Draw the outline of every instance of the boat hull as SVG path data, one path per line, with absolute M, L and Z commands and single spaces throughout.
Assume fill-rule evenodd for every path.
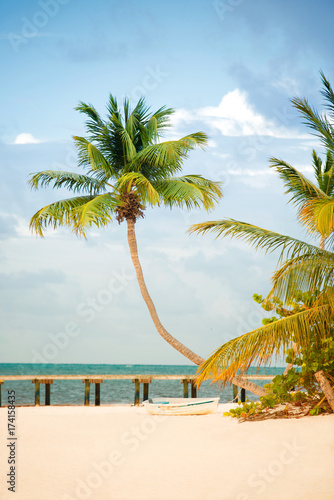
M 215 398 L 156 398 L 144 401 L 143 404 L 147 412 L 153 415 L 204 415 L 214 413 L 216 412 L 218 407 L 219 397 Z

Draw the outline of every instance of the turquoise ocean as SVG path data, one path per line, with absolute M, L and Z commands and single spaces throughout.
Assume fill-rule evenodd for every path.
M 151 374 L 162 375 L 187 375 L 196 373 L 196 366 L 186 365 L 119 365 L 97 364 L 28 364 L 0 363 L 0 377 L 7 375 L 49 375 L 105 375 L 109 374 L 120 375 L 147 375 Z M 65 380 L 55 380 L 51 387 L 51 405 L 84 405 L 84 383 L 80 380 L 71 381 Z M 132 404 L 134 399 L 134 385 L 131 380 L 105 380 L 101 385 L 101 404 Z M 16 400 L 16 405 L 34 405 L 34 384 L 30 381 L 5 381 L 2 387 L 2 405 L 6 404 L 7 391 L 15 390 Z M 183 397 L 183 386 L 179 380 L 153 380 L 149 387 L 149 397 Z M 231 385 L 227 385 L 224 390 L 217 385 L 207 381 L 202 384 L 197 393 L 197 397 L 207 397 L 220 396 L 220 403 L 230 402 L 233 398 Z M 259 370 L 258 375 L 275 375 L 283 373 L 284 367 L 264 367 Z M 247 391 L 246 396 L 251 400 L 258 400 L 257 396 Z M 90 405 L 94 405 L 94 386 L 92 384 Z M 41 404 L 44 405 L 44 383 L 41 387 Z M 269 380 L 263 381 L 256 380 L 255 383 L 263 386 Z M 247 374 L 256 374 L 256 369 L 250 369 Z

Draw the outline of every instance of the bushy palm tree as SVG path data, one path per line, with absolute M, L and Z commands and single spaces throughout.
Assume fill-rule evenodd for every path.
M 310 219 L 309 215 L 310 207 L 316 202 L 333 198 L 334 192 L 334 163 L 333 156 L 330 150 L 327 150 L 326 160 L 324 163 L 317 154 L 315 150 L 312 151 L 312 164 L 317 185 L 313 183 L 300 172 L 285 161 L 277 158 L 270 158 L 271 167 L 275 168 L 287 189 L 285 194 L 291 194 L 291 201 L 298 207 L 298 214 L 300 221 L 308 227 L 310 227 Z M 319 229 L 315 228 L 316 232 L 320 233 L 320 248 L 325 249 L 325 238 Z
M 320 295 L 310 308 L 269 324 L 231 340 L 217 349 L 200 368 L 198 383 L 207 378 L 227 382 L 240 370 L 245 371 L 253 364 L 260 366 L 270 362 L 274 355 L 279 356 L 291 346 L 292 338 L 298 347 L 305 347 L 310 341 L 311 337 L 324 338 L 333 334 L 328 327 L 332 322 L 334 311 L 334 294 L 333 290 L 334 266 L 334 235 L 333 231 L 334 189 L 333 169 L 334 131 L 329 118 L 321 116 L 309 106 L 306 100 L 295 100 L 291 101 L 307 116 L 310 125 L 323 137 L 323 141 L 327 148 L 327 156 L 325 165 L 313 150 L 313 161 L 318 187 L 290 165 L 276 158 L 271 158 L 271 166 L 277 170 L 294 202 L 299 207 L 299 218 L 307 227 L 310 233 L 321 234 L 321 248 L 293 238 L 264 229 L 244 222 L 228 219 L 193 225 L 189 231 L 204 234 L 212 231 L 217 237 L 231 236 L 245 241 L 257 249 L 264 249 L 267 253 L 280 249 L 278 269 L 273 276 L 273 285 L 268 298 L 276 296 L 288 304 L 292 301 L 298 290 L 314 291 L 321 290 Z M 323 93 L 332 103 L 332 113 L 334 110 L 334 95 L 328 82 L 322 74 L 325 89 Z M 324 249 L 324 242 L 327 237 L 327 250 Z
M 42 237 L 47 227 L 71 226 L 75 234 L 86 236 L 86 231 L 93 226 L 102 227 L 116 219 L 120 223 L 126 220 L 127 226 L 128 242 L 140 289 L 157 331 L 170 345 L 196 364 L 200 364 L 204 359 L 194 353 L 169 334 L 162 325 L 146 286 L 138 255 L 135 231 L 135 224 L 138 218 L 143 217 L 144 207 L 164 205 L 170 208 L 176 207 L 212 209 L 222 195 L 220 184 L 198 175 L 178 176 L 182 169 L 183 161 L 187 158 L 190 151 L 197 147 L 203 148 L 207 142 L 207 136 L 202 132 L 193 133 L 178 140 L 160 142 L 161 137 L 168 127 L 172 109 L 163 107 L 152 114 L 142 97 L 131 113 L 128 99 L 124 99 L 123 116 L 116 100 L 111 94 L 107 107 L 107 119 L 103 120 L 92 105 L 81 102 L 76 109 L 88 117 L 86 123 L 87 137 L 74 137 L 78 153 L 79 165 L 86 173 L 47 170 L 30 175 L 30 185 L 34 188 L 45 187 L 50 185 L 54 188 L 67 188 L 76 195 L 72 198 L 60 200 L 42 208 L 31 219 L 30 228 Z

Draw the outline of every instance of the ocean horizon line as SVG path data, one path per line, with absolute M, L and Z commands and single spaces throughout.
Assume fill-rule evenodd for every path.
M 44 366 L 57 365 L 83 365 L 88 366 L 86 365 L 93 366 L 123 366 L 127 367 L 134 366 L 175 366 L 196 367 L 196 364 L 186 364 L 160 363 L 162 364 L 154 363 L 97 363 L 73 362 L 45 363 L 20 362 L 1 362 L 0 360 L 0 365 L 38 365 Z M 264 368 L 285 369 L 285 366 L 264 365 L 259 368 Z M 250 368 L 257 368 L 256 365 L 251 365 Z

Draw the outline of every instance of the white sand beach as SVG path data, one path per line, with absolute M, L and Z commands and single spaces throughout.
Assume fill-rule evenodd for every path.
M 17 407 L 15 454 L 15 494 L 7 489 L 6 475 L 9 471 L 8 454 L 7 408 L 0 408 L 0 498 L 20 500 L 191 500 L 334 500 L 334 415 L 296 419 L 241 423 L 234 419 L 222 416 L 222 412 L 233 405 L 219 405 L 218 414 L 202 416 L 155 417 L 148 415 L 142 407 L 118 406 L 86 407 Z

